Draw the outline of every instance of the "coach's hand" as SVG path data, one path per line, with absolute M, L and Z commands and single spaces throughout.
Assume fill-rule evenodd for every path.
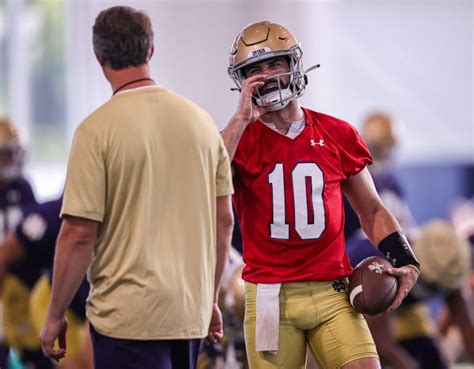
M 214 303 L 213 306 L 211 321 L 209 326 L 208 335 L 206 338 L 206 343 L 211 344 L 215 343 L 221 340 L 223 336 L 223 326 L 222 315 L 217 303 Z
M 48 316 L 47 320 L 41 332 L 40 337 L 41 347 L 44 355 L 58 362 L 66 356 L 66 333 L 68 326 L 66 319 L 64 317 L 60 319 L 55 318 Z M 56 339 L 58 340 L 59 348 L 55 350 L 54 345 Z
M 390 268 L 386 269 L 387 273 L 397 277 L 398 279 L 398 289 L 393 304 L 388 308 L 388 312 L 394 310 L 401 304 L 403 300 L 408 294 L 415 284 L 418 278 L 419 273 L 414 266 L 403 266 L 399 268 Z

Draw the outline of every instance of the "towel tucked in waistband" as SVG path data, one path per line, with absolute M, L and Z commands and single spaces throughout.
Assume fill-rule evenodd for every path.
M 267 351 L 273 353 L 277 353 L 278 349 L 279 331 L 279 317 L 280 313 L 279 302 L 279 294 L 281 286 L 281 282 L 277 284 L 257 284 L 256 311 L 256 351 L 258 352 Z

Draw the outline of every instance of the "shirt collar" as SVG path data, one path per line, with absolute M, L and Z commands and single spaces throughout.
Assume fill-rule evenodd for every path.
M 286 135 L 288 137 L 292 139 L 296 138 L 303 130 L 305 126 L 306 122 L 306 120 L 304 116 L 301 120 L 293 121 Z M 269 123 L 261 122 L 264 124 L 269 128 L 281 134 L 278 130 L 274 123 Z

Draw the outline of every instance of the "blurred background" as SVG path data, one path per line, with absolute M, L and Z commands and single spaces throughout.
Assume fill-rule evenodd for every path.
M 0 116 L 9 116 L 17 126 L 27 149 L 26 173 L 39 200 L 47 200 L 59 194 L 62 188 L 70 140 L 75 127 L 90 113 L 110 98 L 111 92 L 94 57 L 91 42 L 91 27 L 100 9 L 119 4 L 129 5 L 148 11 L 154 23 L 156 53 L 151 63 L 156 82 L 175 90 L 201 105 L 213 116 L 218 127 L 222 129 L 235 110 L 237 98 L 226 70 L 231 42 L 244 24 L 265 19 L 286 25 L 302 44 L 305 66 L 320 63 L 322 67 L 309 75 L 310 82 L 302 105 L 346 120 L 358 127 L 368 113 L 375 110 L 388 112 L 397 122 L 401 133 L 396 170 L 406 190 L 407 199 L 417 222 L 423 222 L 433 217 L 445 217 L 451 203 L 459 197 L 471 197 L 474 191 L 473 72 L 473 34 L 474 2 L 469 0 L 379 0 L 273 1 L 241 0 L 189 1 L 140 0 L 135 1 L 63 0 L 0 0 Z

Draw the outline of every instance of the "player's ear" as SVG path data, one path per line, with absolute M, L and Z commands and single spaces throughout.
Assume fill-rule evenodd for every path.
M 106 63 L 104 58 L 95 50 L 94 49 L 94 53 L 96 57 L 96 58 L 101 66 L 102 67 L 104 67 Z
M 148 62 L 149 62 L 154 53 L 154 46 L 151 46 L 151 47 L 148 52 L 147 61 Z

